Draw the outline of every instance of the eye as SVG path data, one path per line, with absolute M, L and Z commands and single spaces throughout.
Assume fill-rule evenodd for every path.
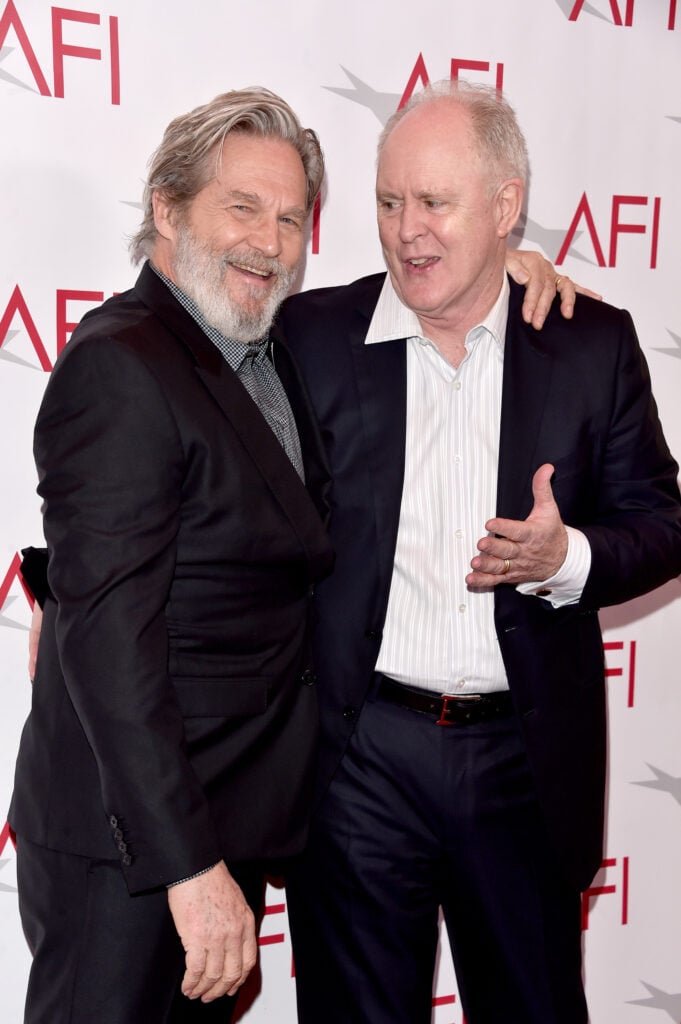
M 396 199 L 383 199 L 379 198 L 377 201 L 379 210 L 387 212 L 391 212 L 396 210 L 400 207 L 400 202 Z
M 295 228 L 301 230 L 302 225 L 299 219 L 293 216 L 283 216 L 279 219 L 281 223 Z
M 424 200 L 424 204 L 427 209 L 436 209 L 441 208 L 445 205 L 444 201 L 437 199 L 430 198 Z

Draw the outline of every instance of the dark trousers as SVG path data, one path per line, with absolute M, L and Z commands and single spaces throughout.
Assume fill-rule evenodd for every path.
M 179 989 L 184 972 L 184 952 L 169 913 L 166 890 L 130 897 L 117 861 L 95 860 L 51 851 L 17 838 L 17 867 L 21 920 L 33 958 L 27 994 L 24 1024 L 224 1024 L 230 1022 L 237 997 L 225 997 L 206 1004 L 185 998 Z M 233 868 L 233 872 L 256 916 L 261 906 L 264 874 L 260 867 Z
M 289 876 L 288 897 L 301 1024 L 430 1024 L 433 976 L 437 948 L 439 907 L 443 907 L 466 1024 L 586 1024 L 587 1014 L 581 975 L 580 895 L 566 883 L 545 835 L 516 719 L 460 727 L 439 727 L 427 716 L 373 698 L 365 705 L 351 744 L 315 819 L 308 848 Z

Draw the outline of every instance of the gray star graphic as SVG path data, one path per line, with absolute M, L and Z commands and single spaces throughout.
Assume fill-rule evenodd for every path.
M 632 1005 L 639 1005 L 662 1010 L 670 1017 L 674 1024 L 678 1024 L 681 1019 L 681 993 L 671 994 L 641 981 L 641 983 L 647 990 L 650 994 L 650 998 L 635 1000 L 629 1000 L 628 1003 Z
M 0 627 L 12 628 L 21 630 L 28 631 L 28 627 L 8 618 L 0 611 Z M 8 608 L 15 602 L 16 597 L 11 595 L 7 597 L 3 606 L 3 610 Z
M 681 117 L 679 116 L 674 116 L 668 115 L 667 118 L 668 119 L 680 124 L 681 124 Z
M 652 771 L 657 778 L 644 781 L 633 782 L 632 784 L 668 792 L 681 806 L 681 777 L 675 777 L 647 763 L 647 767 Z
M 18 888 L 0 882 L 0 892 L 7 892 L 16 893 Z M 9 864 L 9 859 L 2 859 L 0 862 L 0 871 L 8 862 Z
M 136 202 L 130 201 L 121 201 L 121 204 L 137 209 L 142 210 L 144 209 L 144 203 L 137 201 Z
M 556 0 L 556 2 L 566 18 L 568 18 L 575 5 L 574 0 Z M 595 17 L 608 21 L 611 20 L 598 11 L 589 3 L 585 3 L 579 13 L 588 13 Z
M 567 230 L 546 228 L 530 218 L 526 217 L 521 219 L 512 233 L 518 240 L 530 241 L 540 246 L 545 253 L 554 261 L 560 250 Z M 594 265 L 594 261 L 589 259 L 570 246 L 567 254 L 573 258 Z M 576 242 L 585 233 L 581 230 L 575 230 L 573 237 Z
M 401 94 L 395 93 L 379 92 L 361 80 L 341 65 L 342 69 L 353 85 L 355 89 L 334 87 L 323 87 L 330 91 L 369 108 L 375 115 L 383 126 L 385 125 L 390 117 L 395 111 L 401 99 Z
M 654 350 L 669 355 L 675 358 L 681 359 L 681 336 L 675 334 L 667 328 L 667 332 L 675 343 L 676 347 L 664 348 L 661 347 L 652 349 Z
M 11 84 L 33 92 L 39 91 L 26 84 L 7 72 L 0 69 L 0 80 L 5 81 Z M 6 59 L 13 51 L 14 47 L 3 46 L 0 50 L 0 63 Z
M 0 360 L 4 360 L 15 364 L 42 371 L 42 367 L 26 360 L 10 352 L 4 347 L 0 346 Z M 20 333 L 18 330 L 8 330 L 5 337 L 5 343 L 11 341 L 16 335 Z

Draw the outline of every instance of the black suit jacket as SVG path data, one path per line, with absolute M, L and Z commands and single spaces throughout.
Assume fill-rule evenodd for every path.
M 603 654 L 597 607 L 620 602 L 654 588 L 681 571 L 681 523 L 676 466 L 664 441 L 651 394 L 648 373 L 629 314 L 580 296 L 572 322 L 563 320 L 555 305 L 541 333 L 524 323 L 520 314 L 523 291 L 512 283 L 504 362 L 497 514 L 516 519 L 525 519 L 532 507 L 531 480 L 536 468 L 549 461 L 555 465 L 554 494 L 565 522 L 585 531 L 592 549 L 592 567 L 579 606 L 556 609 L 535 596 L 523 596 L 510 586 L 496 587 L 496 630 L 538 792 L 554 842 L 574 883 L 587 887 L 601 859 L 605 766 L 605 711 Z M 321 791 L 325 788 L 342 756 L 368 690 L 379 649 L 387 605 L 398 526 L 404 466 L 406 393 L 406 346 L 403 340 L 368 346 L 363 343 L 385 277 L 377 274 L 346 287 L 305 293 L 287 300 L 280 321 L 311 393 L 333 477 L 331 533 L 336 555 L 334 575 L 318 588 L 316 636 L 322 725 Z
M 52 372 L 38 418 L 34 442 L 50 559 L 49 583 L 56 600 L 47 599 L 31 711 L 21 741 L 10 821 L 20 836 L 53 849 L 96 857 L 119 856 L 131 892 L 141 891 L 185 877 L 224 857 L 228 862 L 290 855 L 301 848 L 305 837 L 317 728 L 317 711 L 308 637 L 308 607 L 312 584 L 331 568 L 331 554 L 324 526 L 326 477 L 315 426 L 298 376 L 284 345 L 275 345 L 276 366 L 290 397 L 303 446 L 308 492 L 261 414 L 221 355 L 148 265 L 133 288 L 86 316 Z

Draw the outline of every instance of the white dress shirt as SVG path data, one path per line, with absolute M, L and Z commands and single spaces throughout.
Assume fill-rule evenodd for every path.
M 422 333 L 417 316 L 400 302 L 387 275 L 365 342 L 372 345 L 407 338 L 407 392 L 405 474 L 394 564 L 386 620 L 376 669 L 399 681 L 441 693 L 461 694 L 497 691 L 509 687 L 494 627 L 494 590 L 471 591 L 464 582 L 486 521 L 495 516 L 504 346 L 510 289 L 505 274 L 499 297 L 484 320 L 468 332 L 465 342 L 466 356 L 456 369 Z M 549 600 L 555 607 L 578 601 L 590 568 L 591 551 L 585 535 L 568 527 L 568 555 L 556 575 L 548 580 L 525 584 L 517 588 L 530 595 L 540 589 L 550 589 Z

